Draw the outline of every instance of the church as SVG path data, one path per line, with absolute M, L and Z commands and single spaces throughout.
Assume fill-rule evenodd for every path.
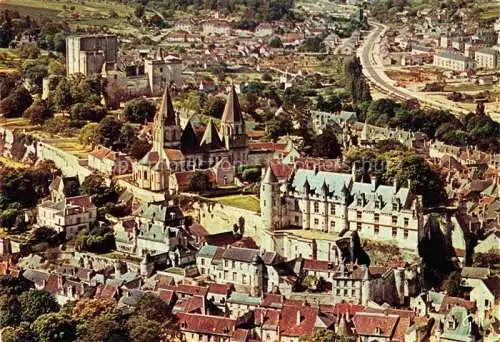
M 168 87 L 166 87 L 163 95 L 159 112 L 155 115 L 152 135 L 153 139 L 152 148 L 142 159 L 137 162 L 133 175 L 136 183 L 141 188 L 153 191 L 164 191 L 168 189 L 170 173 L 198 169 L 207 169 L 224 160 L 229 162 L 228 168 L 237 165 L 246 165 L 248 158 L 248 138 L 246 133 L 245 124 L 236 92 L 234 86 L 232 86 L 226 103 L 219 128 L 211 118 L 202 135 L 198 136 L 190 119 L 182 129 L 179 116 L 174 109 Z

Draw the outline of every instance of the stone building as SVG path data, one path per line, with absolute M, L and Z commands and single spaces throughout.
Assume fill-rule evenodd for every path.
M 180 123 L 179 114 L 174 110 L 168 88 L 166 86 L 160 109 L 154 120 L 152 149 L 137 163 L 134 172 L 134 179 L 140 188 L 156 191 L 166 191 L 169 187 L 169 177 L 171 173 L 197 169 L 207 169 L 212 167 L 222 160 L 227 159 L 232 170 L 233 165 L 245 165 L 248 159 L 248 145 L 245 124 L 234 86 L 231 90 L 222 117 L 220 131 L 213 121 L 209 122 L 200 140 L 189 119 L 183 129 Z
M 88 35 L 70 36 L 66 38 L 66 72 L 68 76 L 72 74 L 80 73 L 86 76 L 101 73 L 103 65 L 113 65 L 117 63 L 118 40 L 116 35 L 101 34 L 99 35 Z
M 276 232 L 287 228 L 337 234 L 347 231 L 357 231 L 360 236 L 366 238 L 396 243 L 403 248 L 416 249 L 418 241 L 418 234 L 421 221 L 421 197 L 413 194 L 410 189 L 395 182 L 392 186 L 379 184 L 376 178 L 372 177 L 370 183 L 364 183 L 357 180 L 355 167 L 351 174 L 303 169 L 297 169 L 285 184 L 279 183 L 271 168 L 268 168 L 261 183 L 260 196 L 261 217 L 265 229 Z
M 496 50 L 491 48 L 484 48 L 475 52 L 475 56 L 474 57 L 478 68 L 482 68 L 488 70 L 493 70 L 497 68 L 498 58 L 498 54 L 500 53 Z

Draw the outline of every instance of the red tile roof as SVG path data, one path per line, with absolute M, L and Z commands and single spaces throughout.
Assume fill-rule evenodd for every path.
M 405 335 L 411 323 L 411 319 L 408 317 L 400 317 L 392 339 L 394 341 L 399 341 L 404 342 L 405 340 Z
M 233 285 L 231 284 L 223 284 L 211 283 L 213 284 L 209 284 L 208 293 L 211 293 L 223 295 L 228 295 L 231 291 L 233 289 Z
M 161 289 L 160 291 L 159 289 L 159 298 L 163 300 L 165 302 L 170 304 L 171 303 L 173 298 L 174 298 L 174 291 Z
M 100 298 L 115 299 L 115 295 L 117 295 L 118 291 L 118 287 L 117 285 L 107 284 L 102 287 L 100 292 L 98 296 Z
M 179 187 L 183 188 L 187 188 L 190 186 L 191 182 L 192 179 L 195 173 L 195 171 L 186 171 L 182 172 L 176 172 L 174 175 L 177 183 Z
M 276 177 L 280 179 L 288 179 L 291 174 L 293 170 L 292 166 L 288 164 L 273 164 L 275 163 L 271 164 L 271 168 Z
M 281 314 L 281 310 L 276 310 L 264 308 L 257 308 L 255 311 L 255 322 L 257 325 L 270 326 L 278 326 L 279 324 L 280 316 Z
M 439 313 L 443 313 L 444 314 L 448 313 L 450 309 L 454 306 L 460 306 L 465 308 L 468 310 L 473 310 L 475 307 L 475 302 L 473 301 L 466 300 L 462 298 L 449 296 L 445 296 L 445 297 L 442 302 L 439 309 Z
M 329 267 L 329 263 L 328 261 L 324 261 L 308 259 L 304 259 L 303 263 L 303 267 L 305 270 L 318 271 L 328 271 Z
M 165 149 L 166 154 L 168 159 L 171 161 L 180 161 L 184 159 L 184 156 L 180 150 L 174 149 Z
M 205 298 L 202 296 L 195 295 L 191 297 L 186 299 L 185 298 L 184 312 L 187 313 L 196 313 L 205 314 Z
M 179 293 L 185 294 L 206 296 L 206 295 L 208 291 L 208 287 L 197 286 L 193 285 L 183 284 L 180 284 L 176 285 L 168 285 L 163 288 L 165 289 L 172 290 Z
M 395 315 L 388 315 L 381 313 L 376 313 L 358 312 L 353 316 L 353 321 L 357 334 L 361 335 L 376 336 L 380 336 L 390 338 L 394 335 L 395 329 L 398 323 L 399 316 Z
M 179 325 L 182 331 L 186 331 L 193 332 L 201 334 L 210 335 L 215 335 L 220 336 L 231 337 L 235 331 L 236 324 L 236 320 L 228 318 L 204 315 L 184 313 L 178 313 L 177 316 L 179 320 Z
M 249 150 L 254 151 L 268 151 L 279 152 L 283 152 L 286 150 L 287 144 L 285 143 L 260 142 L 259 142 L 249 142 L 248 145 Z
M 68 204 L 81 207 L 81 208 L 88 209 L 94 206 L 91 201 L 90 196 L 86 195 L 82 195 L 84 196 L 78 196 L 67 198 L 66 199 L 66 204 Z
M 201 224 L 197 223 L 193 223 L 188 229 L 191 234 L 198 237 L 207 237 L 209 234 L 207 230 Z
M 318 308 L 306 306 L 285 306 L 281 309 L 280 330 L 280 336 L 297 337 L 304 337 L 311 336 L 314 330 L 316 321 L 318 314 Z

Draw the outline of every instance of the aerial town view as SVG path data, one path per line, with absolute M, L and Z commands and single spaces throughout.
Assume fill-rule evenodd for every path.
M 0 0 L 0 342 L 334 342 L 500 342 L 500 0 Z

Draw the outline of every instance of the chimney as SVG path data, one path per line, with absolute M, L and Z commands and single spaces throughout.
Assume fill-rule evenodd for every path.
M 301 316 L 300 309 L 297 309 L 296 325 L 299 326 L 300 326 L 301 322 Z

